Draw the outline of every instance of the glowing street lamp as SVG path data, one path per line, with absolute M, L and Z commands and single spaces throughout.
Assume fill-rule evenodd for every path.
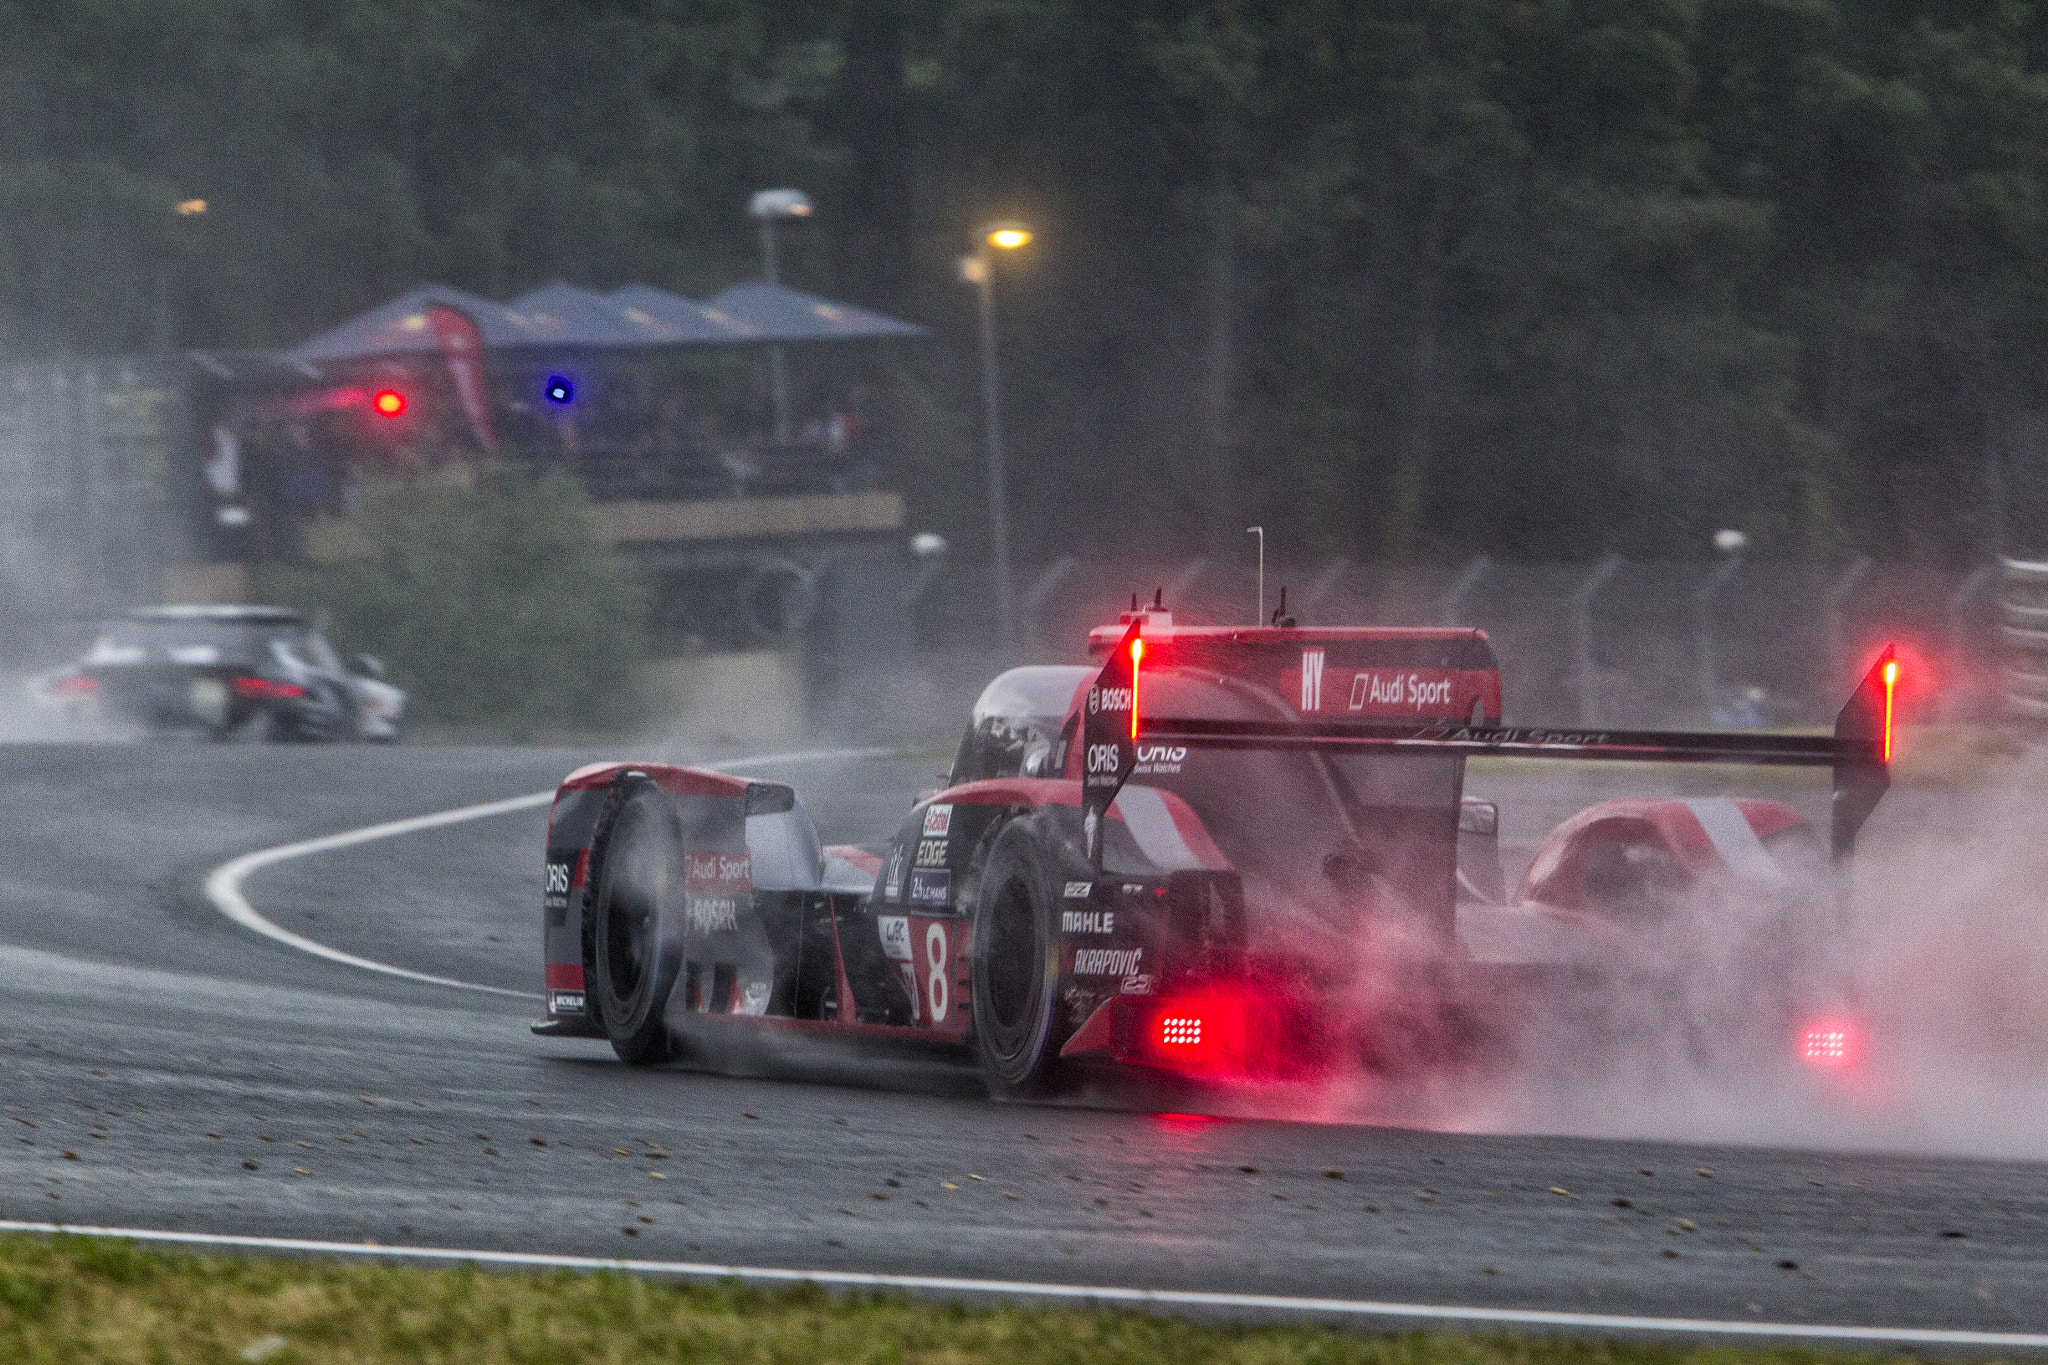
M 1015 648 L 1017 623 L 1013 588 L 1005 472 L 1000 419 L 999 378 L 994 325 L 991 249 L 1007 253 L 1027 246 L 1034 237 L 1029 227 L 1013 220 L 989 224 L 980 234 L 982 246 L 972 255 L 960 259 L 960 278 L 976 288 L 979 306 L 985 414 L 987 476 L 995 592 L 1001 641 L 1005 649 Z
M 765 280 L 771 285 L 779 282 L 775 227 L 778 221 L 807 219 L 815 212 L 812 203 L 804 193 L 794 188 L 760 190 L 750 199 L 749 214 L 759 220 Z M 779 446 L 788 446 L 791 437 L 784 352 L 779 343 L 770 349 L 770 375 L 774 417 L 774 441 Z

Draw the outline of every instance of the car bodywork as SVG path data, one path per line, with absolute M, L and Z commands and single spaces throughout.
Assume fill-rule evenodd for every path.
M 366 655 L 347 667 L 321 633 L 295 610 L 260 606 L 192 604 L 141 608 L 105 624 L 79 665 L 44 684 L 44 693 L 79 719 L 116 719 L 155 732 L 194 732 L 210 736 L 316 740 L 396 740 L 403 724 L 406 696 L 382 677 L 382 664 Z
M 548 1034 L 604 1037 L 635 1062 L 687 1052 L 730 1028 L 785 1028 L 970 1047 L 996 1093 L 1032 1094 L 1099 1063 L 1199 1075 L 1302 1076 L 1359 1064 L 1390 1073 L 1485 1058 L 1533 987 L 1628 959 L 1600 945 L 1630 942 L 1621 903 L 1767 870 L 1780 877 L 1771 849 L 1812 838 L 1798 812 L 1774 802 L 1604 802 L 1554 832 L 1510 896 L 1493 855 L 1499 813 L 1462 790 L 1472 755 L 1818 764 L 1836 769 L 1834 848 L 1842 855 L 1885 787 L 1892 663 L 1874 668 L 1832 737 L 1536 730 L 1502 727 L 1499 668 L 1478 630 L 1180 628 L 1156 609 L 1093 632 L 1094 665 L 1017 668 L 993 681 L 976 704 L 945 790 L 918 804 L 884 848 L 822 848 L 792 789 L 679 767 L 601 763 L 572 774 L 559 789 L 548 829 L 544 915 Z

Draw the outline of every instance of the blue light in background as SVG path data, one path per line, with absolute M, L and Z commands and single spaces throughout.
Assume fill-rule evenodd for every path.
M 569 377 L 558 374 L 550 374 L 544 386 L 544 395 L 550 402 L 559 405 L 566 405 L 573 400 L 575 391 L 573 382 Z

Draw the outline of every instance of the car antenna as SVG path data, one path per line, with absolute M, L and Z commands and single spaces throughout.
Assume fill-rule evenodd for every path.
M 1156 612 L 1165 612 L 1163 600 L 1163 587 L 1155 587 L 1155 598 L 1154 602 L 1151 606 L 1150 610 Z
M 1138 609 L 1138 596 L 1134 591 L 1131 595 L 1131 604 L 1130 609 L 1134 614 Z
M 1270 623 L 1275 627 L 1286 628 L 1292 628 L 1298 625 L 1297 619 L 1287 612 L 1287 588 L 1283 583 L 1280 594 L 1279 603 L 1272 615 Z
M 1255 618 L 1255 624 L 1265 619 L 1264 598 L 1264 529 L 1262 525 L 1246 527 L 1246 534 L 1255 534 L 1258 538 L 1257 558 L 1258 568 L 1257 572 L 1258 586 L 1258 608 Z

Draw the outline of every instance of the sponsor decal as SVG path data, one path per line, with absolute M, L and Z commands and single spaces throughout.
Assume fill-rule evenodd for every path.
M 685 862 L 685 920 L 689 930 L 700 933 L 726 932 L 736 928 L 741 897 L 751 892 L 751 856 L 745 852 L 711 851 L 687 854 Z
M 1113 688 L 1091 687 L 1088 704 L 1090 714 L 1099 714 L 1104 711 L 1115 712 L 1129 712 L 1133 705 L 1133 690 L 1129 688 Z
M 946 865 L 949 840 L 945 838 L 929 838 L 920 840 L 915 857 L 915 867 L 942 867 Z
M 1092 881 L 1070 881 L 1065 883 L 1063 891 L 1063 899 L 1087 899 L 1092 889 Z
M 1143 948 L 1121 949 L 1104 949 L 1084 948 L 1075 951 L 1073 972 L 1077 975 L 1126 977 L 1135 974 L 1143 952 Z
M 1068 933 L 1110 934 L 1114 932 L 1114 911 L 1067 910 L 1062 912 L 1062 931 Z
M 1326 658 L 1326 650 L 1319 648 L 1303 650 L 1301 662 L 1300 710 L 1304 713 L 1320 711 L 1322 704 L 1322 682 Z
M 1121 758 L 1118 744 L 1088 744 L 1085 755 L 1085 769 L 1087 774 L 1113 776 L 1120 770 Z
M 883 883 L 883 893 L 886 900 L 892 903 L 900 902 L 902 895 L 903 854 L 900 846 L 892 849 L 891 856 Z
M 585 1012 L 585 1000 L 584 993 L 580 991 L 556 991 L 550 992 L 548 1009 L 551 1014 L 569 1014 L 580 1015 Z
M 888 958 L 908 963 L 912 957 L 909 923 L 907 916 L 879 916 L 877 922 L 882 949 Z
M 943 869 L 913 868 L 909 874 L 908 893 L 905 899 L 912 906 L 931 908 L 944 908 L 951 902 L 951 870 Z
M 1121 984 L 1121 993 L 1127 995 L 1148 995 L 1152 993 L 1153 976 L 1147 974 L 1132 974 L 1124 977 Z
M 925 813 L 922 826 L 922 835 L 928 838 L 944 838 L 949 834 L 950 822 L 953 806 L 949 803 L 929 806 Z
M 549 861 L 545 866 L 544 889 L 544 908 L 550 910 L 562 910 L 567 908 L 573 865 L 568 861 Z
M 1136 749 L 1137 762 L 1133 774 L 1178 774 L 1188 755 L 1186 747 L 1159 744 L 1139 744 Z
M 1425 707 L 1451 705 L 1454 694 L 1454 680 L 1448 677 L 1426 678 L 1418 673 L 1379 673 L 1367 670 L 1354 674 L 1348 701 L 1348 709 L 1355 712 L 1369 708 L 1397 707 L 1418 711 Z
M 770 982 L 755 980 L 747 982 L 736 997 L 733 1012 L 741 1015 L 761 1016 L 766 1014 L 770 999 L 771 991 Z

